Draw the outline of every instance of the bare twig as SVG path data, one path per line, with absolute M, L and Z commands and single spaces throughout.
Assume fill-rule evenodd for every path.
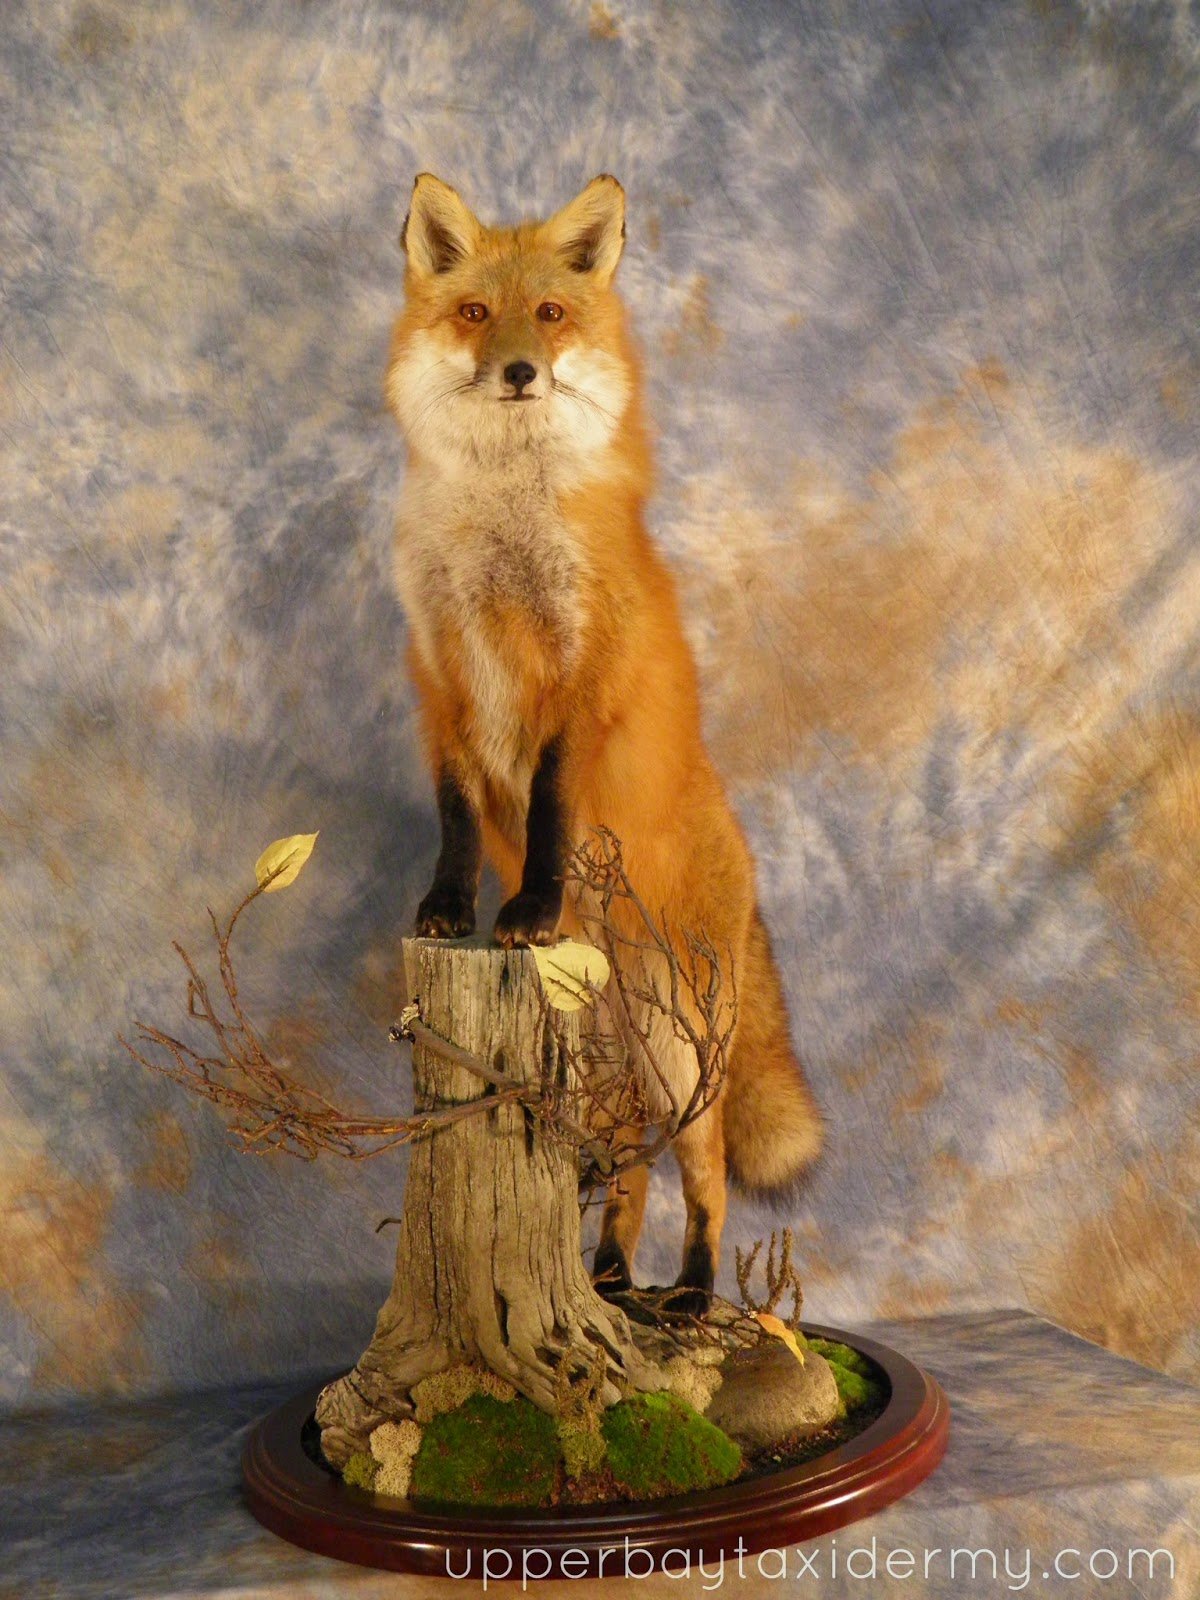
M 133 1040 L 119 1039 L 132 1058 L 232 1113 L 231 1132 L 248 1154 L 279 1150 L 311 1160 L 322 1154 L 365 1160 L 507 1102 L 522 1104 L 556 1137 L 580 1152 L 585 1190 L 612 1182 L 634 1165 L 652 1163 L 684 1128 L 710 1108 L 722 1086 L 736 1017 L 731 970 L 723 973 L 718 952 L 702 933 L 672 931 L 644 905 L 625 872 L 619 839 L 602 829 L 572 855 L 565 877 L 586 928 L 608 958 L 612 979 L 604 989 L 588 984 L 593 1016 L 582 1048 L 570 1046 L 543 996 L 542 1020 L 569 1063 L 565 1081 L 518 1082 L 429 1028 L 410 1005 L 390 1036 L 417 1040 L 490 1086 L 494 1092 L 469 1101 L 420 1109 L 408 1116 L 360 1116 L 349 1113 L 276 1066 L 243 1007 L 230 947 L 234 931 L 246 908 L 266 890 L 285 863 L 242 899 L 224 927 L 209 909 L 222 992 L 217 996 L 182 944 L 173 944 L 186 972 L 186 1012 L 211 1035 L 207 1053 L 151 1024 L 137 1021 Z M 695 1079 L 686 1097 L 662 1058 L 663 1044 L 673 1038 L 695 1055 Z
M 791 1313 L 783 1320 L 794 1329 L 799 1326 L 803 1301 L 803 1288 L 799 1274 L 792 1260 L 794 1237 L 791 1228 L 785 1228 L 779 1236 L 773 1231 L 770 1236 L 765 1265 L 766 1297 L 761 1299 L 752 1291 L 752 1278 L 764 1242 L 759 1238 L 748 1251 L 736 1249 L 736 1275 L 742 1304 L 751 1314 L 776 1313 L 785 1294 L 790 1290 L 792 1295 Z
M 118 1039 L 133 1059 L 233 1113 L 231 1131 L 246 1154 L 282 1151 L 311 1161 L 324 1152 L 353 1160 L 369 1159 L 504 1102 L 528 1098 L 527 1087 L 508 1079 L 493 1083 L 498 1092 L 480 1101 L 419 1110 L 408 1116 L 356 1116 L 341 1109 L 316 1090 L 303 1085 L 275 1065 L 244 1010 L 230 950 L 233 931 L 246 908 L 268 888 L 285 863 L 243 898 L 223 928 L 210 908 L 220 979 L 229 1014 L 220 1009 L 195 962 L 179 942 L 172 943 L 187 973 L 187 1015 L 203 1023 L 212 1036 L 214 1051 L 207 1055 L 156 1026 L 136 1020 L 135 1042 Z M 145 1053 L 151 1046 L 159 1053 L 157 1059 Z
M 726 1350 L 757 1347 L 763 1339 L 763 1329 L 753 1316 L 745 1314 L 730 1304 L 725 1304 L 719 1318 L 673 1309 L 672 1304 L 681 1291 L 676 1287 L 629 1289 L 616 1297 L 616 1302 L 632 1320 L 645 1326 L 651 1326 L 679 1341 L 684 1338 L 695 1344 L 714 1344 Z
M 655 917 L 635 889 L 624 866 L 619 839 L 603 827 L 574 851 L 564 877 L 577 902 L 577 913 L 592 939 L 607 955 L 612 975 L 606 990 L 590 985 L 594 1025 L 575 1065 L 581 1095 L 589 1110 L 581 1120 L 605 1130 L 612 1171 L 585 1173 L 585 1187 L 641 1164 L 652 1164 L 682 1130 L 713 1105 L 724 1082 L 737 1015 L 731 956 L 723 970 L 720 954 L 703 932 L 670 929 L 665 913 Z M 688 1046 L 696 1061 L 691 1093 L 681 1101 L 677 1076 L 666 1071 L 659 1042 L 664 1035 Z M 648 1087 L 658 1088 L 658 1104 L 653 1103 Z

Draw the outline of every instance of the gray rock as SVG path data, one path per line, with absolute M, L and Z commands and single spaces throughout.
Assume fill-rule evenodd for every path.
M 723 1381 L 704 1414 L 744 1448 L 753 1452 L 786 1440 L 812 1435 L 835 1419 L 839 1410 L 839 1397 L 832 1371 L 825 1359 L 810 1349 L 802 1366 L 788 1348 L 778 1340 L 765 1339 L 755 1347 L 732 1356 L 725 1364 Z

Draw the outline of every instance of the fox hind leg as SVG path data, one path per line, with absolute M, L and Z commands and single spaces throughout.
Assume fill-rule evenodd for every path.
M 699 1315 L 707 1309 L 714 1286 L 727 1201 L 723 1127 L 718 1108 L 712 1108 L 682 1131 L 672 1146 L 680 1168 L 687 1215 L 682 1268 L 665 1307 L 671 1311 Z M 644 1215 L 650 1171 L 645 1165 L 630 1168 L 610 1187 L 593 1264 L 593 1280 L 598 1291 L 607 1298 L 618 1297 L 632 1287 L 632 1266 Z
M 707 1309 L 714 1287 L 727 1201 L 727 1190 L 723 1124 L 718 1103 L 681 1131 L 672 1145 L 680 1170 L 687 1214 L 682 1268 L 675 1285 L 677 1292 L 667 1301 L 668 1309 L 700 1315 Z
M 632 1288 L 632 1265 L 643 1220 L 649 1179 L 649 1168 L 643 1164 L 628 1169 L 610 1185 L 602 1220 L 600 1238 L 593 1262 L 593 1280 L 598 1292 L 608 1299 Z
M 727 1176 L 723 1108 L 719 1099 L 677 1134 L 671 1145 L 679 1166 L 687 1215 L 682 1268 L 664 1305 L 668 1310 L 697 1315 L 707 1310 L 713 1290 L 727 1203 Z M 645 1208 L 649 1169 L 642 1166 L 628 1169 L 608 1196 L 593 1273 L 601 1293 L 619 1294 L 631 1287 L 631 1268 Z M 687 1104 L 696 1085 L 697 1064 L 693 1048 L 677 1035 L 671 1019 L 662 1011 L 639 1020 L 650 1038 L 651 1055 L 663 1080 L 647 1084 L 652 1114 L 664 1118 Z

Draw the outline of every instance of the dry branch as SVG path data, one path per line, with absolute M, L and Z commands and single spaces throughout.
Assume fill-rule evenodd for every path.
M 548 1001 L 542 1000 L 544 1037 L 553 1038 L 571 1066 L 564 1083 L 546 1072 L 536 1084 L 512 1078 L 431 1030 L 411 1005 L 391 1031 L 392 1039 L 415 1039 L 488 1085 L 490 1094 L 401 1116 L 363 1116 L 348 1112 L 275 1065 L 243 1007 L 230 948 L 234 930 L 247 907 L 269 888 L 280 867 L 243 898 L 223 928 L 210 908 L 223 1004 L 181 943 L 172 943 L 186 971 L 186 1014 L 200 1022 L 211 1036 L 207 1053 L 150 1023 L 137 1021 L 134 1042 L 119 1038 L 133 1059 L 232 1113 L 231 1132 L 247 1154 L 279 1150 L 311 1160 L 323 1153 L 364 1160 L 509 1101 L 520 1102 L 555 1137 L 579 1151 L 584 1189 L 608 1183 L 634 1165 L 653 1163 L 681 1130 L 712 1106 L 724 1078 L 736 1016 L 731 971 L 726 980 L 718 953 L 702 933 L 685 931 L 671 939 L 663 918 L 656 919 L 637 894 L 624 870 L 619 839 L 602 829 L 572 855 L 564 880 L 582 901 L 599 909 L 579 912 L 589 934 L 610 960 L 611 980 L 604 989 L 588 984 L 592 1015 L 583 1046 L 569 1044 Z M 695 1086 L 682 1102 L 656 1051 L 653 1034 L 661 1019 L 696 1054 Z M 647 1085 L 654 1084 L 670 1112 L 653 1109 Z
M 732 955 L 727 953 L 725 969 L 718 951 L 702 930 L 672 930 L 664 912 L 655 917 L 635 889 L 625 869 L 620 840 L 608 828 L 599 828 L 571 854 L 564 877 L 576 900 L 577 913 L 590 938 L 607 956 L 612 976 L 605 990 L 590 984 L 594 1021 L 575 1073 L 586 1108 L 581 1120 L 609 1131 L 605 1140 L 612 1167 L 607 1171 L 584 1172 L 584 1185 L 608 1180 L 635 1165 L 652 1164 L 682 1130 L 713 1106 L 724 1081 L 737 1015 Z M 673 1077 L 666 1071 L 654 1043 L 656 1022 L 665 1019 L 672 1034 L 695 1054 L 695 1085 L 682 1104 Z M 665 1118 L 649 1105 L 647 1084 L 653 1083 L 670 1110 Z
M 795 1330 L 799 1326 L 803 1301 L 803 1289 L 800 1277 L 792 1259 L 794 1237 L 791 1228 L 784 1228 L 778 1239 L 774 1230 L 770 1236 L 764 1269 L 766 1281 L 766 1297 L 760 1299 L 752 1288 L 752 1279 L 763 1245 L 763 1239 L 757 1240 L 749 1250 L 736 1249 L 736 1277 L 743 1306 L 753 1314 L 775 1314 L 785 1294 L 790 1290 L 793 1302 L 790 1314 L 783 1320 Z
M 177 940 L 172 943 L 187 973 L 186 998 L 187 1015 L 200 1021 L 211 1035 L 214 1051 L 206 1054 L 154 1025 L 135 1020 L 136 1045 L 119 1035 L 119 1041 L 135 1060 L 233 1113 L 231 1128 L 244 1153 L 259 1154 L 276 1149 L 311 1161 L 324 1152 L 355 1160 L 367 1159 L 477 1113 L 477 1102 L 421 1110 L 409 1116 L 360 1116 L 344 1111 L 319 1092 L 298 1082 L 274 1064 L 243 1008 L 230 949 L 233 933 L 243 913 L 285 869 L 286 863 L 268 874 L 239 904 L 223 929 L 209 907 L 216 948 L 217 963 L 229 1015 L 214 1001 L 210 988 L 191 956 Z M 483 1069 L 496 1090 L 488 1104 L 528 1097 L 524 1086 Z M 156 1060 L 144 1052 L 151 1045 L 161 1053 Z

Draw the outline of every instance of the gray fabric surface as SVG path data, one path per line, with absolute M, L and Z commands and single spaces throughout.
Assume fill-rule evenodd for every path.
M 865 1330 L 933 1371 L 951 1398 L 952 1430 L 946 1458 L 931 1479 L 887 1510 L 801 1547 L 814 1563 L 806 1574 L 795 1546 L 787 1551 L 787 1582 L 778 1581 L 779 1557 L 730 1559 L 719 1592 L 765 1598 L 778 1593 L 831 1596 L 917 1594 L 948 1600 L 966 1593 L 1105 1594 L 1124 1600 L 1193 1595 L 1200 1576 L 1194 1518 L 1200 1495 L 1200 1391 L 1093 1348 L 1027 1313 L 997 1312 L 874 1325 Z M 130 1600 L 177 1593 L 235 1597 L 287 1595 L 297 1600 L 481 1593 L 480 1575 L 461 1582 L 379 1574 L 303 1552 L 260 1528 L 238 1501 L 238 1455 L 248 1426 L 302 1385 L 298 1383 L 213 1392 L 176 1401 L 108 1403 L 5 1427 L 0 1466 L 6 1512 L 0 1544 L 3 1600 Z M 539 1584 L 535 1592 L 552 1600 L 568 1592 L 663 1595 L 701 1593 L 704 1580 L 691 1579 Z M 1149 1575 L 1144 1558 L 1128 1559 L 1136 1548 L 1163 1551 Z M 906 1581 L 901 1550 L 915 1553 L 916 1575 Z M 1097 1581 L 1110 1568 L 1109 1549 L 1119 1560 L 1116 1577 Z M 978 1551 L 975 1582 L 967 1556 L 953 1551 Z M 869 1578 L 872 1549 L 878 1576 Z

